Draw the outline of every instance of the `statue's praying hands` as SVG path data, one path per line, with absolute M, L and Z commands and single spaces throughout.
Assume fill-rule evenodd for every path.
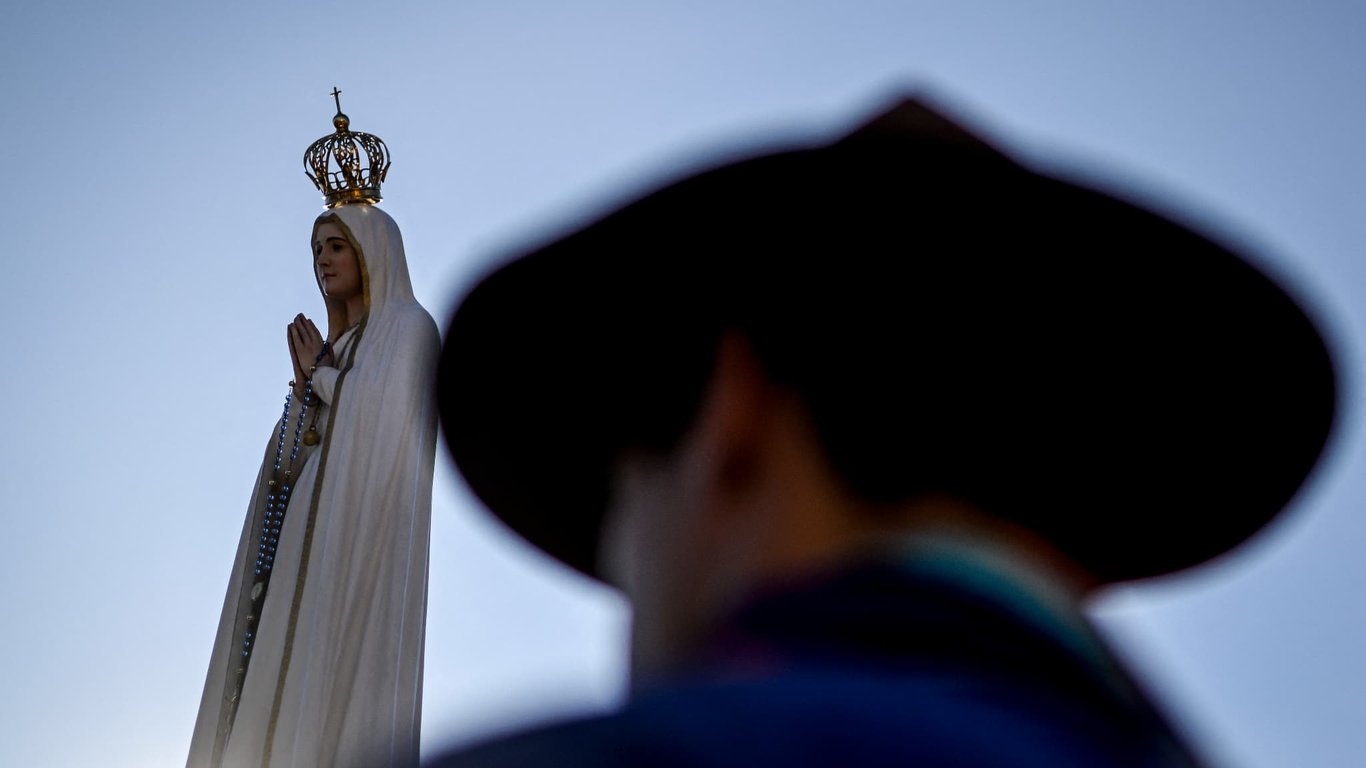
M 296 395 L 302 395 L 307 381 L 311 378 L 316 366 L 331 365 L 332 355 L 322 335 L 314 323 L 301 313 L 287 326 L 287 338 L 294 370 L 293 388 Z

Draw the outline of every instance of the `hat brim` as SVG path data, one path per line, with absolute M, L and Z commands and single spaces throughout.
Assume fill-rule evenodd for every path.
M 657 403 L 695 400 L 721 328 L 734 324 L 811 348 L 792 359 L 852 372 L 871 406 L 898 410 L 891 423 L 917 425 L 936 445 L 917 448 L 915 434 L 882 436 L 908 472 L 933 465 L 973 500 L 1041 533 L 1107 583 L 1166 574 L 1207 561 L 1247 539 L 1277 515 L 1311 471 L 1331 432 L 1336 382 L 1329 352 L 1312 322 L 1284 290 L 1239 255 L 1182 225 L 1099 191 L 1026 169 L 974 137 L 882 121 L 856 141 L 774 153 L 704 172 L 663 188 L 492 272 L 464 299 L 448 326 L 439 379 L 443 431 L 455 462 L 477 496 L 507 525 L 548 554 L 593 577 L 613 466 Z M 849 420 L 880 421 L 872 411 Z

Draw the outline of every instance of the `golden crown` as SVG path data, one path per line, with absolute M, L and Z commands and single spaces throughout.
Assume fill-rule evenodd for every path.
M 313 142 L 305 152 L 304 159 L 306 174 L 323 194 L 328 208 L 354 203 L 374 204 L 381 200 L 380 189 L 390 165 L 387 148 L 382 140 L 372 134 L 349 131 L 349 118 L 341 111 L 339 97 L 340 91 L 334 87 L 332 94 L 338 110 L 332 121 L 336 131 Z

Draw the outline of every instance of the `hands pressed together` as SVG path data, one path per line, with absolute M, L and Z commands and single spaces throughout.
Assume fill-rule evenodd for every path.
M 296 394 L 303 395 L 305 384 L 311 377 L 315 367 L 333 365 L 332 352 L 325 346 L 323 337 L 313 322 L 300 313 L 287 327 L 287 339 L 294 370 L 294 390 Z

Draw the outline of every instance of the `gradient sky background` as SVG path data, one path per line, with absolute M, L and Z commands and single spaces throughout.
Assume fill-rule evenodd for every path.
M 1366 5 L 1344 2 L 928 2 L 474 1 L 438 3 L 72 2 L 10 3 L 0 18 L 0 251 L 7 282 L 0 313 L 0 484 L 6 545 L 0 561 L 0 764 L 10 766 L 171 766 L 183 763 L 249 488 L 290 377 L 283 327 L 296 312 L 321 315 L 306 242 L 322 201 L 302 172 L 302 150 L 330 130 L 334 84 L 355 129 L 381 135 L 395 156 L 383 206 L 402 225 L 416 293 L 442 325 L 463 289 L 502 254 L 689 164 L 773 136 L 822 138 L 904 89 L 927 89 L 1036 162 L 1115 186 L 1265 255 L 1266 266 L 1287 278 L 1333 336 L 1346 388 L 1336 441 L 1290 514 L 1238 554 L 1179 578 L 1117 590 L 1097 603 L 1096 618 L 1216 765 L 1349 767 L 1366 761 L 1366 624 L 1360 364 L 1366 321 Z M 439 453 L 435 494 L 423 744 L 431 750 L 546 717 L 610 706 L 622 694 L 627 609 L 619 598 L 534 554 L 485 517 Z

